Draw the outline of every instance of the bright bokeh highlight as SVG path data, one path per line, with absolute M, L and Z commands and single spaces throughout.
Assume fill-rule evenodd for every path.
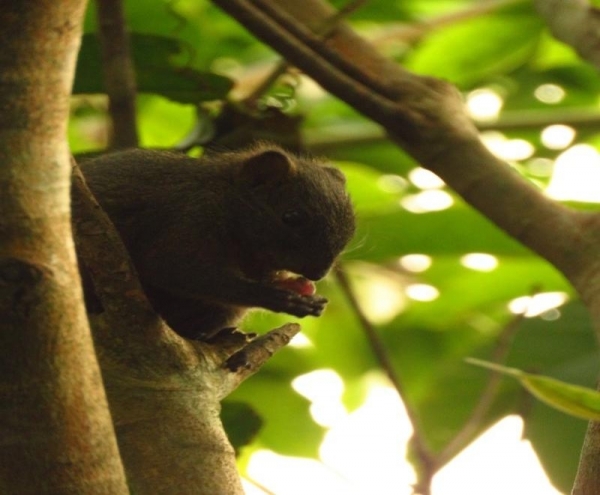
M 485 253 L 470 253 L 461 257 L 460 262 L 464 267 L 477 271 L 488 272 L 493 270 L 497 268 L 498 264 L 498 260 L 495 256 Z
M 399 265 L 404 269 L 408 271 L 416 273 L 423 272 L 430 268 L 432 264 L 432 260 L 431 256 L 423 254 L 409 254 L 401 257 L 398 261 Z
M 444 187 L 445 183 L 441 178 L 434 173 L 428 170 L 421 167 L 418 167 L 411 170 L 408 175 L 409 180 L 417 187 L 424 190 L 431 189 L 438 189 Z
M 410 284 L 405 288 L 405 292 L 408 298 L 416 301 L 425 302 L 433 301 L 439 297 L 440 293 L 438 289 L 432 285 L 419 283 L 420 284 Z
M 549 104 L 555 104 L 559 103 L 563 100 L 566 95 L 565 90 L 561 87 L 555 84 L 542 84 L 535 89 L 534 94 L 535 98 L 544 103 Z
M 544 128 L 541 133 L 541 141 L 544 146 L 550 149 L 563 149 L 571 145 L 576 135 L 575 129 L 569 126 L 557 124 L 555 125 L 551 125 Z
M 480 88 L 469 93 L 466 98 L 467 112 L 475 119 L 481 121 L 487 121 L 494 120 L 498 117 L 503 105 L 503 98 L 495 91 L 488 88 Z
M 569 200 L 589 202 L 600 202 L 600 155 L 594 147 L 584 144 L 579 144 L 569 148 L 559 155 L 555 162 L 554 170 L 546 192 L 548 196 L 560 200 Z
M 508 305 L 509 310 L 514 314 L 522 314 L 527 318 L 538 316 L 555 309 L 561 306 L 568 301 L 568 295 L 563 292 L 546 292 L 544 293 L 539 293 L 532 296 L 524 296 L 516 298 L 510 301 Z
M 429 190 L 425 190 L 419 193 L 406 196 L 401 201 L 401 206 L 412 213 L 424 213 L 444 210 L 450 207 L 454 204 L 454 200 L 450 194 L 445 191 L 434 189 Z

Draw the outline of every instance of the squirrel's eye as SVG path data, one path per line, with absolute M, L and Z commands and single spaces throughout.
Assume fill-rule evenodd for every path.
M 308 221 L 308 216 L 305 211 L 299 210 L 289 210 L 283 213 L 282 218 L 283 222 L 290 226 L 294 227 L 298 227 L 304 225 Z

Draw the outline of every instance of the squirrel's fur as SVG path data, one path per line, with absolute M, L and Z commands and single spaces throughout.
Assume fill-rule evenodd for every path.
M 84 162 L 82 170 L 89 187 L 116 227 L 133 261 L 143 287 L 156 311 L 183 337 L 207 339 L 221 329 L 235 324 L 248 307 L 259 307 L 300 316 L 320 314 L 326 302 L 322 297 L 297 293 L 274 285 L 274 273 L 283 269 L 316 281 L 324 276 L 354 233 L 354 215 L 350 200 L 344 188 L 344 177 L 339 171 L 310 159 L 294 156 L 276 146 L 264 144 L 244 151 L 221 153 L 198 159 L 172 152 L 135 149 L 109 154 Z M 84 285 L 89 308 L 99 307 L 90 286 Z

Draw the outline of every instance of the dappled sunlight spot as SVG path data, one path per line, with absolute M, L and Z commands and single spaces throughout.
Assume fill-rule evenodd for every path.
M 497 268 L 498 264 L 498 260 L 495 256 L 485 253 L 470 253 L 461 257 L 460 262 L 464 267 L 477 271 L 488 272 L 493 270 Z
M 292 382 L 292 386 L 297 392 L 311 401 L 310 411 L 312 416 L 316 423 L 326 427 L 331 426 L 341 420 L 348 414 L 341 400 L 345 388 L 343 381 L 337 373 L 332 370 L 326 369 L 318 370 L 296 377 Z
M 415 481 L 414 471 L 408 462 L 403 461 L 406 457 L 406 445 L 412 433 L 412 428 L 403 405 L 399 399 L 396 391 L 388 386 L 378 383 L 371 386 L 365 403 L 328 432 L 320 450 L 321 457 L 324 463 L 340 474 L 352 484 L 361 495 L 408 495 L 412 493 L 411 486 Z M 347 493 L 321 490 L 313 493 Z
M 472 118 L 481 121 L 489 121 L 497 118 L 502 108 L 504 102 L 501 96 L 494 90 L 487 88 L 481 88 L 470 92 L 466 98 L 466 104 L 468 112 Z
M 551 485 L 530 443 L 522 439 L 523 423 L 519 416 L 509 416 L 494 425 L 455 458 L 434 477 L 432 495 L 533 495 L 561 495 L 558 491 Z
M 423 272 L 430 268 L 432 264 L 432 257 L 424 254 L 409 254 L 403 256 L 398 260 L 398 264 L 404 269 L 408 271 L 416 273 Z
M 379 177 L 377 183 L 378 187 L 385 192 L 392 193 L 399 193 L 403 192 L 407 189 L 408 185 L 408 181 L 404 178 L 398 175 L 392 174 L 386 174 Z
M 329 95 L 315 80 L 303 74 L 299 76 L 294 76 L 299 78 L 300 83 L 297 90 L 301 95 L 303 97 L 310 100 L 324 99 Z
M 421 167 L 416 167 L 409 172 L 408 177 L 411 182 L 417 187 L 424 190 L 433 189 L 438 189 L 444 187 L 445 183 L 441 178 L 434 173 L 428 170 Z
M 539 177 L 551 177 L 554 167 L 554 162 L 552 159 L 540 157 L 534 157 L 526 163 L 526 168 L 530 174 Z
M 313 342 L 303 333 L 299 331 L 292 339 L 288 345 L 292 347 L 299 348 L 309 348 L 314 346 Z
M 390 270 L 386 270 L 371 264 L 355 264 L 352 269 L 354 276 L 353 283 L 361 308 L 368 320 L 375 324 L 385 324 L 392 320 L 406 308 L 406 298 L 403 290 L 404 278 L 397 273 Z
M 369 319 L 374 323 L 382 324 L 390 321 L 400 313 L 404 307 L 404 300 L 399 296 L 401 292 L 398 286 L 388 281 L 384 282 L 376 283 L 372 285 L 366 300 L 366 312 Z
M 541 132 L 541 141 L 544 146 L 550 149 L 563 149 L 571 145 L 576 135 L 575 129 L 569 126 L 559 124 L 546 126 Z
M 427 302 L 433 301 L 438 298 L 440 294 L 438 289 L 432 285 L 426 284 L 411 284 L 406 287 L 405 290 L 407 297 L 416 301 Z
M 333 494 L 354 495 L 364 495 L 361 491 L 354 488 L 353 484 L 317 460 L 304 458 L 285 456 L 266 450 L 259 450 L 251 456 L 248 464 L 247 472 L 251 479 L 255 480 L 270 491 L 279 495 Z
M 405 307 L 404 300 L 400 286 L 393 281 L 388 279 L 381 278 L 377 280 L 366 282 L 368 286 L 364 296 L 360 299 L 364 301 L 363 308 L 369 320 L 374 323 L 379 324 L 387 323 L 397 316 Z
M 584 144 L 578 144 L 568 149 L 559 155 L 555 162 L 554 170 L 549 184 L 546 190 L 547 195 L 555 199 L 594 202 L 600 202 L 600 155 L 594 147 Z
M 530 142 L 523 139 L 509 139 L 501 133 L 496 131 L 489 131 L 481 134 L 481 138 L 485 146 L 496 156 L 504 160 L 520 161 L 531 157 L 535 153 L 535 148 Z
M 451 195 L 444 191 L 438 190 L 427 190 L 419 193 L 407 196 L 402 199 L 400 203 L 407 210 L 413 213 L 424 213 L 444 210 L 450 207 L 454 204 L 454 200 Z
M 533 295 L 534 296 L 524 296 L 513 299 L 509 302 L 508 307 L 511 313 L 516 314 L 521 314 L 526 317 L 533 317 L 541 315 L 551 310 L 559 307 L 569 300 L 569 295 L 563 292 L 546 292 Z
M 310 407 L 310 412 L 313 419 L 316 423 L 324 427 L 331 427 L 348 414 L 347 410 L 341 402 L 335 403 L 314 402 Z
M 562 87 L 555 84 L 551 84 L 543 84 L 539 86 L 535 89 L 534 94 L 535 98 L 544 103 L 549 104 L 555 104 L 559 103 L 563 100 L 566 95 L 565 91 Z
M 540 315 L 540 318 L 547 321 L 554 321 L 560 318 L 561 314 L 561 312 L 556 308 L 551 308 L 551 309 L 544 312 Z

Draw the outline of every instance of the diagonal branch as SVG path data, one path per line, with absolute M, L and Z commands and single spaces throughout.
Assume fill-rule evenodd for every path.
M 90 272 L 96 291 L 107 314 L 121 325 L 141 331 L 147 326 L 148 321 L 156 321 L 157 317 L 143 291 L 129 257 L 126 252 L 121 240 L 109 219 L 97 202 L 88 188 L 82 173 L 74 159 L 72 158 L 73 175 L 72 184 L 73 223 L 77 248 L 86 268 Z

